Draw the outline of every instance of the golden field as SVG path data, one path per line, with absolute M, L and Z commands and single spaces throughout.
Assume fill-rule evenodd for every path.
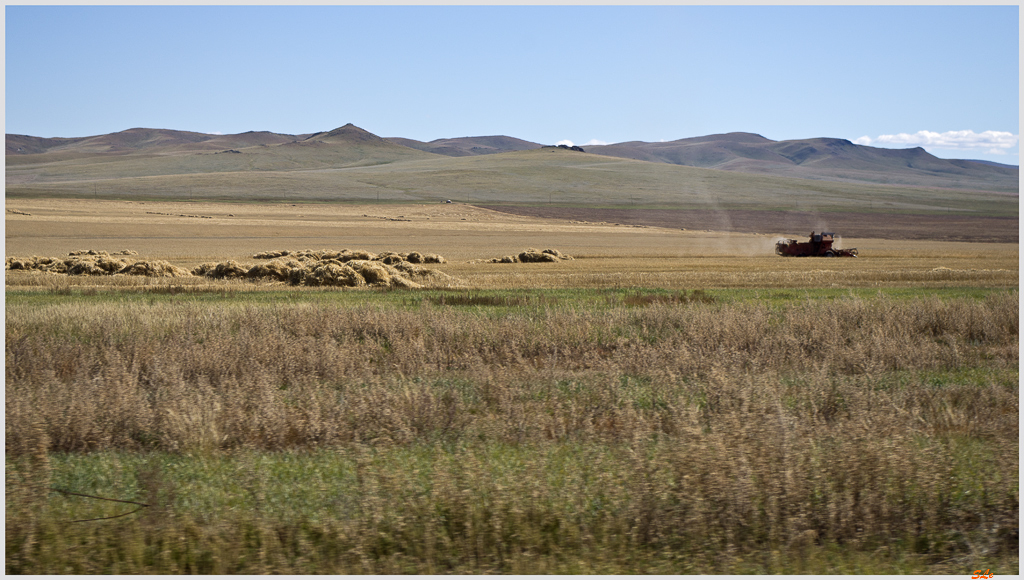
M 65 256 L 73 250 L 137 251 L 140 259 L 160 259 L 186 268 L 208 261 L 235 260 L 254 264 L 253 255 L 267 250 L 337 249 L 437 253 L 450 262 L 437 268 L 466 282 L 471 289 L 653 287 L 670 289 L 725 288 L 921 286 L 926 287 L 970 286 L 1017 287 L 1019 274 L 1018 244 L 843 238 L 839 247 L 857 247 L 861 256 L 855 259 L 787 259 L 774 255 L 774 242 L 783 236 L 804 240 L 808 232 L 713 232 L 522 217 L 460 204 L 261 204 L 22 199 L 7 201 L 6 248 L 7 256 Z M 530 247 L 555 248 L 576 260 L 541 264 L 494 264 L 477 262 L 520 252 Z M 9 273 L 8 284 L 30 283 L 19 274 Z
M 448 263 L 427 265 L 458 280 L 418 290 L 323 288 L 200 277 L 84 276 L 6 271 L 6 573 L 604 573 L 970 574 L 979 568 L 998 575 L 1019 573 L 1019 245 L 845 237 L 839 246 L 859 248 L 860 258 L 782 258 L 772 251 L 778 237 L 806 238 L 806 231 L 723 232 L 517 216 L 463 204 L 221 203 L 8 198 L 6 220 L 6 255 L 63 257 L 76 250 L 130 251 L 187 268 L 213 261 L 262 262 L 252 256 L 268 250 L 341 249 L 441 254 Z M 486 263 L 529 248 L 554 248 L 575 259 L 548 263 Z

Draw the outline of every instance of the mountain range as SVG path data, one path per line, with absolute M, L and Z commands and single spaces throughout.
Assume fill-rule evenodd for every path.
M 545 145 L 507 136 L 488 136 L 448 138 L 425 142 L 399 137 L 382 138 L 349 123 L 334 130 L 309 134 L 284 134 L 262 131 L 223 135 L 161 129 L 136 128 L 110 134 L 75 138 L 48 138 L 11 134 L 6 134 L 6 156 L 9 179 L 12 168 L 32 164 L 124 156 L 162 158 L 149 165 L 146 171 L 158 175 L 183 172 L 304 169 L 383 164 L 395 161 L 436 157 L 467 157 L 543 149 Z M 1019 167 L 988 162 L 937 158 L 921 148 L 891 149 L 858 145 L 844 139 L 820 138 L 774 141 L 753 133 L 736 132 L 662 142 L 635 141 L 584 147 L 586 153 L 649 162 L 777 177 L 856 183 L 1019 193 Z M 214 162 L 196 156 L 206 154 L 240 154 L 244 152 L 261 154 L 240 157 L 236 163 Z M 183 156 L 193 156 L 194 170 L 187 170 Z M 290 152 L 302 149 L 301 160 Z

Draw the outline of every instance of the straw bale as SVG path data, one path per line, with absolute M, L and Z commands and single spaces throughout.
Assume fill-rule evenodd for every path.
M 96 276 L 109 275 L 109 272 L 98 266 L 96 262 L 85 260 L 81 260 L 75 262 L 68 267 L 66 273 L 69 275 L 85 275 Z
M 271 278 L 279 281 L 283 281 L 287 282 L 292 280 L 294 270 L 304 270 L 305 266 L 297 260 L 278 260 L 276 259 L 265 264 L 258 264 L 252 267 L 247 273 L 247 277 L 252 279 L 263 278 Z
M 392 274 L 388 271 L 388 267 L 380 263 L 369 261 L 352 261 L 348 264 L 359 273 L 368 284 L 389 285 L 391 281 Z
M 407 256 L 408 255 L 390 251 L 385 251 L 377 256 L 377 260 L 387 265 L 393 265 L 406 260 Z
M 232 259 L 228 261 L 216 264 L 213 269 L 205 273 L 206 276 L 214 278 L 242 278 L 246 276 L 251 268 L 251 266 L 240 264 Z
M 66 274 L 73 261 L 69 260 L 53 258 L 36 258 L 37 262 L 35 264 L 34 269 L 52 273 L 61 273 Z
M 487 263 L 518 263 L 518 256 L 508 255 L 508 256 L 492 258 L 484 261 Z
M 199 265 L 192 269 L 191 273 L 195 276 L 208 276 L 216 267 L 218 263 L 212 262 L 207 262 Z
M 192 275 L 190 271 L 161 260 L 153 260 L 151 261 L 139 261 L 123 267 L 117 274 L 134 275 L 153 277 L 188 277 Z
M 32 270 L 37 269 L 37 264 L 36 257 L 25 258 L 9 256 L 5 260 L 6 269 L 13 270 Z
M 106 256 L 100 256 L 96 261 L 96 265 L 107 273 L 112 274 L 117 273 L 127 266 L 127 262 L 123 260 Z
M 253 256 L 254 259 L 270 259 L 287 256 L 292 253 L 288 250 L 280 250 L 278 251 L 266 251 L 258 253 Z
M 373 253 L 362 250 L 351 250 L 345 249 L 340 251 L 324 254 L 321 259 L 328 257 L 344 263 L 354 260 L 374 260 L 378 257 Z
M 543 252 L 533 249 L 529 249 L 517 255 L 520 262 L 525 263 L 555 262 L 559 261 L 558 257 L 552 254 Z
M 444 257 L 437 254 L 431 254 L 423 254 L 424 263 L 432 263 L 443 264 L 448 262 Z
M 74 264 L 83 261 L 81 258 L 69 258 L 69 259 L 49 257 L 32 256 L 27 258 L 19 257 L 7 257 L 5 261 L 5 268 L 11 270 L 23 270 L 42 271 L 52 273 L 67 273 L 69 268 Z M 79 270 L 84 271 L 89 268 L 80 267 Z M 90 262 L 94 260 L 84 260 Z
M 350 259 L 363 260 L 374 260 L 377 258 L 376 254 L 362 250 L 356 250 L 348 253 L 351 257 Z
M 562 253 L 555 249 L 543 249 L 542 253 L 553 255 L 558 258 L 562 260 L 573 260 L 573 257 Z
M 423 285 L 412 281 L 401 275 L 393 275 L 390 279 L 390 284 L 392 288 L 411 289 L 423 288 Z
M 126 249 L 114 252 L 108 252 L 104 250 L 91 250 L 76 250 L 68 253 L 68 256 L 98 256 L 121 255 L 138 255 L 137 251 Z
M 311 270 L 307 270 L 302 279 L 302 283 L 309 286 L 346 286 L 350 287 L 361 286 L 365 284 L 364 279 L 351 266 L 329 262 L 318 265 Z
M 396 273 L 402 273 L 415 275 L 419 271 L 423 269 L 414 265 L 409 262 L 405 261 L 401 261 L 393 264 L 389 264 L 388 267 L 389 267 L 396 271 Z

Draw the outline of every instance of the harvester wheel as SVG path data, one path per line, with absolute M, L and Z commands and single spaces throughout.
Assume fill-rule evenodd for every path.
M 825 256 L 831 258 L 831 257 L 835 257 L 836 254 L 831 250 L 827 250 L 829 251 L 826 251 Z

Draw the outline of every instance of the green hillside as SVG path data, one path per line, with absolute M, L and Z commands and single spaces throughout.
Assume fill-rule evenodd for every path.
M 564 206 L 880 212 L 931 213 L 1017 217 L 1017 196 L 998 193 L 900 185 L 814 180 L 652 162 L 550 148 L 456 157 L 439 155 L 399 145 L 349 124 L 334 130 L 306 136 L 246 134 L 197 140 L 196 134 L 172 135 L 157 132 L 135 135 L 132 149 L 122 137 L 121 151 L 89 154 L 66 143 L 38 154 L 7 155 L 7 197 L 32 196 L 224 200 L 438 202 L 449 199 L 480 204 L 522 204 Z M 245 147 L 210 150 L 211 146 L 263 142 Z M 189 139 L 204 147 L 200 150 L 187 150 Z

